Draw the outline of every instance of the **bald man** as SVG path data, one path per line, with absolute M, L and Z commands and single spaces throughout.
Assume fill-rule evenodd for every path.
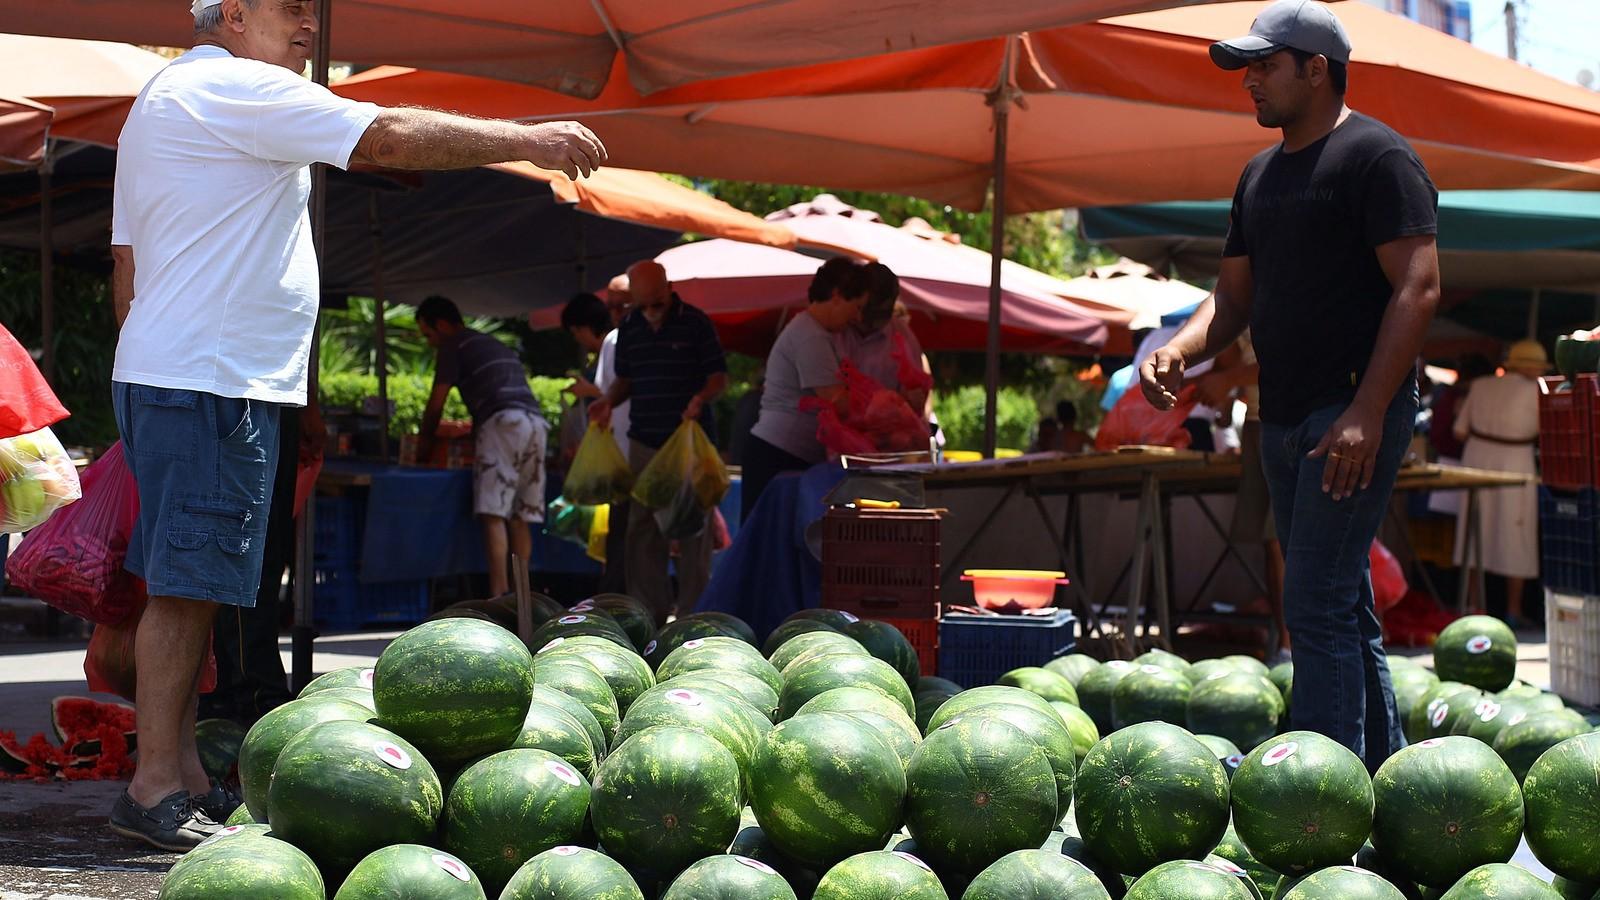
M 611 423 L 615 406 L 632 402 L 628 432 L 630 465 L 637 474 L 642 471 L 684 419 L 699 419 L 709 433 L 712 429 L 709 405 L 728 386 L 725 357 L 711 320 L 701 311 L 683 302 L 673 291 L 664 268 L 654 261 L 643 261 L 628 269 L 629 291 L 634 308 L 618 327 L 614 382 L 607 387 L 605 396 L 590 405 L 591 419 L 604 426 Z M 678 586 L 675 599 L 668 579 L 669 541 L 662 533 L 651 509 L 632 503 L 627 520 L 626 592 L 651 606 L 660 625 L 674 612 L 690 613 L 709 577 L 712 546 L 711 529 L 679 541 Z

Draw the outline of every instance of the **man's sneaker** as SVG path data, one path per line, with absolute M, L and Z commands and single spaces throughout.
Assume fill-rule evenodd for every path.
M 223 782 L 216 779 L 211 779 L 211 790 L 204 795 L 196 794 L 192 797 L 194 807 L 215 823 L 224 823 L 242 803 L 242 798 Z
M 143 841 L 160 849 L 178 853 L 186 852 L 220 830 L 220 826 L 203 813 L 196 810 L 191 795 L 186 791 L 180 790 L 172 793 L 151 808 L 141 807 L 125 790 L 115 804 L 110 819 L 110 829 L 116 833 L 126 837 Z

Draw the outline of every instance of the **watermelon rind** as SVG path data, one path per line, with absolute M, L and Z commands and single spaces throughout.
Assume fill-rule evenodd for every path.
M 494 754 L 469 766 L 454 779 L 445 806 L 442 831 L 444 846 L 468 864 L 490 892 L 499 893 L 522 864 L 547 849 L 581 841 L 588 815 L 591 791 L 589 783 L 573 766 L 550 752 L 533 749 L 517 749 Z
M 205 844 L 188 852 L 173 865 L 161 887 L 158 900 L 215 900 L 226 897 L 230 900 L 324 900 L 326 894 L 324 882 L 316 864 L 304 852 L 281 840 L 261 835 L 242 834 Z
M 1255 859 L 1284 874 L 1296 875 L 1350 861 L 1371 834 L 1374 804 L 1372 781 L 1361 759 L 1344 746 L 1315 732 L 1297 731 L 1274 737 L 1247 755 L 1233 777 L 1231 786 L 1233 826 Z
M 563 846 L 546 851 L 531 859 L 519 869 L 498 900 L 645 900 L 644 895 L 627 870 L 616 861 L 594 850 L 573 846 Z
M 399 844 L 380 849 L 365 857 L 348 875 L 332 900 L 486 900 L 485 887 L 471 867 L 455 856 L 432 847 L 416 844 Z
M 1508 861 L 1520 843 L 1524 819 L 1524 801 L 1515 776 L 1489 747 L 1466 736 L 1449 736 L 1412 745 L 1391 756 L 1374 775 L 1375 808 L 1372 844 L 1399 875 L 1425 886 L 1446 889 L 1478 865 Z
M 1574 881 L 1600 884 L 1600 832 L 1597 828 L 1597 814 L 1600 810 L 1600 733 L 1591 732 L 1565 740 L 1541 755 L 1529 769 L 1522 786 L 1527 815 L 1526 839 L 1536 858 L 1555 873 Z

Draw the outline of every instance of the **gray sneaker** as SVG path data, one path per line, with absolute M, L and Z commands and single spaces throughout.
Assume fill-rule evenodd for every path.
M 242 798 L 223 782 L 212 778 L 210 791 L 205 795 L 195 794 L 192 799 L 195 809 L 213 822 L 224 823 L 242 803 Z
M 217 832 L 222 827 L 194 807 L 194 800 L 188 792 L 181 790 L 169 795 L 151 808 L 141 807 L 125 790 L 114 806 L 110 818 L 110 830 L 122 836 L 143 841 L 162 850 L 178 853 L 186 852 Z

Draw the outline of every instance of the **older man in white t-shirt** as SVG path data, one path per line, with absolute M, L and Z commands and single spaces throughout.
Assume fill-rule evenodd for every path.
M 579 178 L 606 160 L 600 140 L 576 122 L 531 125 L 470 119 L 426 110 L 385 109 L 340 98 L 302 77 L 318 25 L 313 3 L 294 0 L 193 0 L 197 45 L 157 74 L 136 99 L 120 139 L 113 217 L 114 298 L 122 327 L 113 374 L 114 403 L 127 461 L 139 486 L 141 508 L 126 567 L 147 582 L 150 600 L 135 638 L 140 754 L 136 776 L 111 813 L 113 831 L 180 853 L 212 834 L 236 800 L 209 783 L 195 749 L 196 684 L 218 603 L 248 607 L 255 603 L 282 410 L 307 403 L 307 367 L 319 300 L 319 274 L 307 209 L 312 162 L 348 167 L 352 162 L 403 169 L 454 169 L 522 159 Z

